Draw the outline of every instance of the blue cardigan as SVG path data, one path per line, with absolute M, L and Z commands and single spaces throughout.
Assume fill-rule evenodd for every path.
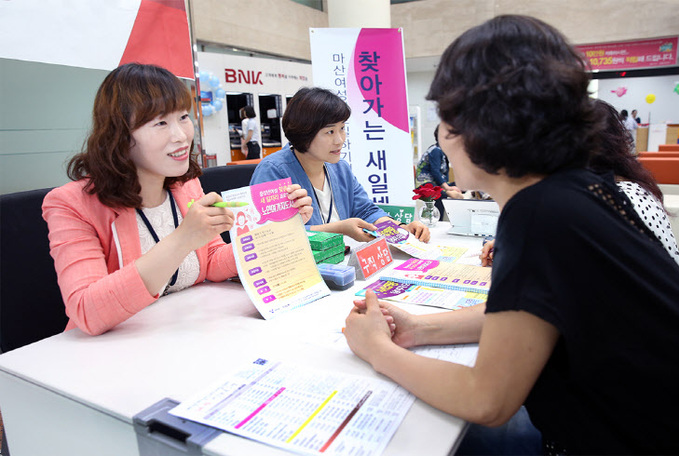
M 380 218 L 389 215 L 373 203 L 365 190 L 357 180 L 347 162 L 340 160 L 337 164 L 325 163 L 328 174 L 334 200 L 340 219 L 342 220 L 354 217 L 363 219 L 369 223 L 373 223 Z M 298 184 L 307 191 L 308 195 L 312 197 L 314 210 L 312 216 L 306 225 L 321 225 L 323 222 L 318 204 L 310 181 L 304 170 L 288 144 L 283 149 L 265 157 L 257 166 L 250 181 L 250 185 L 291 177 L 293 184 Z

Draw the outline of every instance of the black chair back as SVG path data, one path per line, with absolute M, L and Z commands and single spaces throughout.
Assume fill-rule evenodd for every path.
M 42 217 L 42 203 L 45 196 L 51 189 L 44 189 L 0 195 L 0 352 L 6 352 L 59 333 L 64 330 L 68 320 L 58 284 L 53 260 L 49 253 L 48 228 Z

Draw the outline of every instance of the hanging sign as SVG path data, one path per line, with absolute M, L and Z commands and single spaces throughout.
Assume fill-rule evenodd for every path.
M 630 69 L 677 65 L 677 47 L 679 37 L 673 37 L 639 41 L 595 44 L 576 46 L 583 55 L 585 60 L 593 70 L 611 70 Z
M 313 80 L 315 86 L 323 87 L 332 91 L 349 104 L 352 113 L 347 123 L 347 137 L 341 158 L 349 162 L 355 175 L 375 204 L 410 205 L 413 185 L 411 140 L 409 122 L 403 38 L 402 29 L 312 28 L 310 32 Z

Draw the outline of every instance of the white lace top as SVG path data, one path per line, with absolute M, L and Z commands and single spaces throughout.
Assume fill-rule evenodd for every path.
M 155 231 L 159 239 L 162 239 L 171 233 L 175 229 L 170 202 L 169 193 L 164 202 L 159 206 L 152 208 L 143 208 L 144 214 Z M 198 278 L 200 270 L 199 260 L 194 250 L 184 260 L 181 264 L 176 282 L 173 286 L 168 287 L 169 280 L 158 292 L 160 295 L 182 290 L 189 287 L 194 284 Z M 137 212 L 136 217 L 140 237 L 141 251 L 143 255 L 150 250 L 156 243 L 143 221 Z M 181 212 L 177 209 L 178 223 L 181 223 L 183 219 Z
M 659 201 L 649 192 L 636 183 L 628 181 L 621 181 L 616 183 L 624 192 L 633 204 L 635 210 L 644 223 L 655 235 L 661 242 L 672 258 L 679 264 L 679 249 L 675 238 L 673 234 L 670 222 Z

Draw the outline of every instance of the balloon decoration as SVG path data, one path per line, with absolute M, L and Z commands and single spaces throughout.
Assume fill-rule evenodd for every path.
M 201 112 L 204 117 L 209 117 L 222 109 L 224 105 L 225 91 L 222 87 L 219 78 L 212 73 L 207 71 L 200 71 L 198 76 L 201 90 Z
M 656 99 L 656 96 L 653 94 L 648 94 L 645 98 L 645 100 L 648 104 L 652 104 Z
M 619 97 L 621 97 L 626 94 L 627 90 L 627 88 L 623 86 L 621 86 L 612 91 L 611 89 L 611 92 L 616 94 Z
M 679 81 L 675 86 L 673 92 L 679 95 Z

